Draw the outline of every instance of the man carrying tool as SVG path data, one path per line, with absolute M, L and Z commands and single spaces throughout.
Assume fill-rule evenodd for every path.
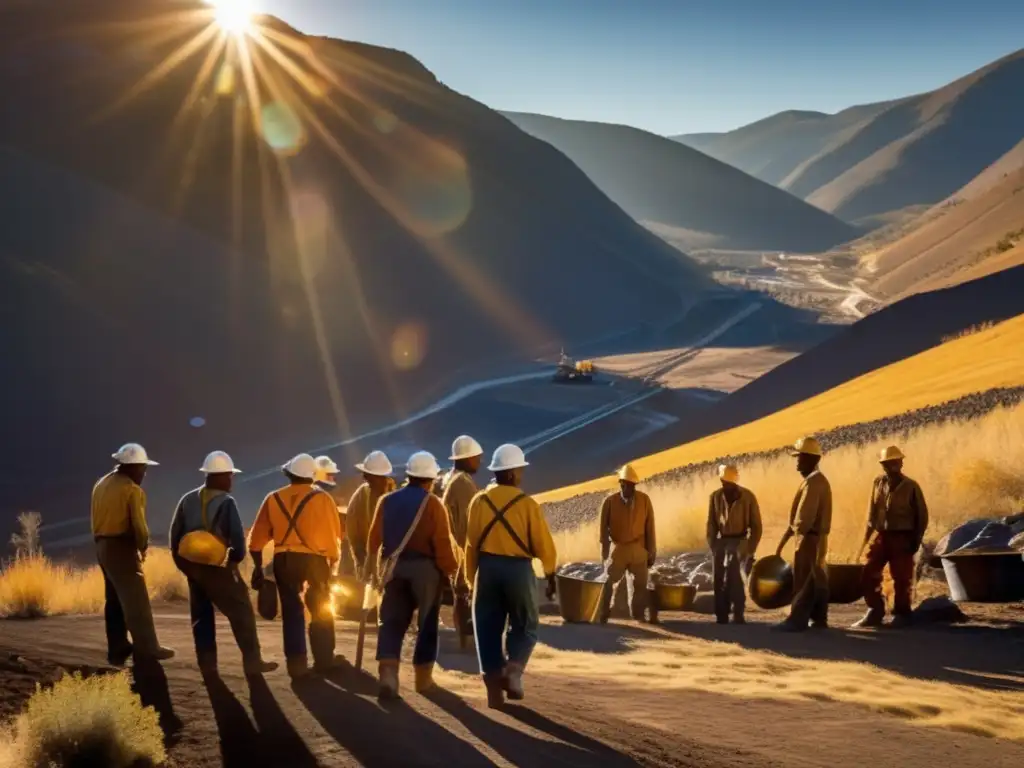
M 455 463 L 452 470 L 445 475 L 441 486 L 443 502 L 447 510 L 452 532 L 461 561 L 466 545 L 466 532 L 469 506 L 478 489 L 473 477 L 480 470 L 483 448 L 472 436 L 462 435 L 453 441 L 450 459 Z M 453 598 L 455 624 L 460 637 L 460 647 L 469 643 L 472 634 L 471 619 L 471 609 L 467 589 Z M 455 582 L 465 582 L 464 567 L 460 565 L 460 573 Z
M 391 699 L 398 696 L 399 683 L 398 676 L 403 640 L 415 612 L 418 618 L 417 636 L 413 658 L 416 692 L 425 693 L 434 688 L 433 669 L 438 655 L 440 606 L 442 579 L 452 580 L 458 570 L 459 560 L 453 548 L 447 513 L 442 503 L 430 490 L 440 471 L 434 456 L 426 452 L 417 452 L 410 457 L 406 466 L 407 484 L 402 489 L 383 496 L 377 504 L 368 539 L 369 563 L 377 562 L 376 554 L 380 549 L 381 557 L 375 580 L 382 593 L 377 652 L 380 699 Z
M 371 524 L 379 499 L 395 489 L 395 482 L 391 475 L 394 467 L 383 451 L 372 451 L 355 468 L 362 474 L 364 482 L 356 489 L 348 503 L 346 515 L 346 538 L 348 542 L 347 550 L 350 554 L 357 574 L 366 573 L 368 566 L 371 571 L 374 565 L 367 563 L 367 542 Z
M 536 577 L 533 570 L 533 558 L 540 559 L 548 583 L 547 592 L 549 600 L 555 597 L 556 550 L 545 518 L 537 502 L 520 490 L 523 470 L 528 464 L 521 448 L 506 443 L 495 450 L 488 469 L 494 473 L 496 482 L 474 496 L 469 511 L 465 565 L 467 578 L 473 586 L 473 623 L 479 663 L 487 693 L 488 706 L 495 708 L 503 706 L 506 694 L 512 701 L 525 698 L 522 676 L 537 640 L 539 617 Z
M 290 484 L 264 498 L 250 533 L 248 546 L 254 563 L 251 587 L 258 590 L 263 581 L 262 550 L 272 541 L 274 546 L 273 571 L 280 598 L 284 647 L 288 672 L 293 679 L 309 674 L 306 640 L 305 618 L 302 595 L 305 589 L 305 605 L 310 611 L 309 642 L 316 672 L 328 672 L 341 662 L 334 654 L 336 644 L 334 619 L 330 603 L 329 579 L 340 557 L 340 541 L 342 534 L 337 508 L 329 495 L 313 485 L 316 469 L 316 462 L 309 454 L 298 454 L 281 468 Z
M 254 612 L 247 588 L 238 571 L 238 564 L 246 557 L 245 536 L 235 500 L 231 495 L 234 474 L 239 472 L 228 453 L 216 450 L 207 456 L 200 470 L 206 477 L 204 485 L 188 493 L 179 501 L 172 519 L 169 540 L 174 562 L 187 578 L 192 629 L 198 664 L 204 675 L 217 674 L 217 651 L 214 607 L 227 617 L 243 659 L 243 669 L 246 675 L 257 676 L 277 669 L 279 664 L 262 660 Z
M 888 564 L 894 585 L 893 627 L 906 626 L 911 622 L 915 564 L 915 556 L 920 548 L 929 520 L 927 505 L 919 484 L 902 473 L 905 454 L 896 446 L 889 446 L 881 451 L 879 459 L 884 472 L 874 480 L 862 552 L 867 547 L 867 555 L 862 577 L 867 613 L 853 627 L 881 627 L 885 614 L 885 601 L 882 594 L 883 568 Z
M 797 632 L 807 630 L 809 620 L 811 629 L 827 629 L 829 591 L 826 561 L 832 514 L 832 495 L 830 483 L 820 470 L 819 465 L 823 454 L 817 438 L 807 436 L 797 441 L 790 453 L 797 458 L 797 470 L 804 477 L 791 508 L 790 523 L 775 552 L 779 556 L 791 537 L 796 537 L 793 567 L 794 577 L 794 596 L 789 615 L 777 628 L 784 631 Z
M 159 645 L 142 565 L 149 543 L 149 534 L 146 516 L 146 495 L 141 486 L 148 467 L 157 465 L 140 444 L 128 443 L 111 456 L 116 462 L 116 468 L 99 480 L 93 488 L 91 503 L 91 528 L 105 587 L 104 617 L 108 648 L 108 662 L 115 666 L 122 666 L 131 655 L 136 662 L 165 660 L 174 657 L 174 650 Z
M 657 606 L 648 589 L 649 570 L 656 560 L 655 522 L 652 504 L 648 495 L 636 489 L 640 477 L 628 463 L 618 473 L 620 491 L 605 498 L 600 511 L 599 529 L 602 552 L 602 560 L 605 564 L 607 576 L 597 609 L 597 621 L 603 624 L 608 622 L 614 598 L 628 572 L 632 576 L 633 588 L 630 608 L 632 617 L 638 621 L 646 621 L 657 624 Z
M 717 623 L 727 625 L 731 608 L 734 624 L 743 624 L 746 598 L 741 570 L 745 567 L 748 573 L 762 535 L 762 521 L 757 499 L 751 491 L 739 485 L 739 473 L 734 465 L 721 464 L 718 472 L 721 486 L 710 495 L 707 525 L 707 543 L 713 554 L 713 580 Z

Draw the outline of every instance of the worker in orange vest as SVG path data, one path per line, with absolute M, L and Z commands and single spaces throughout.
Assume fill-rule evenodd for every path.
M 309 641 L 315 672 L 328 672 L 341 662 L 334 654 L 336 644 L 334 618 L 330 600 L 329 581 L 339 560 L 342 531 L 337 508 L 330 495 L 313 485 L 317 470 L 315 460 L 309 454 L 298 454 L 281 468 L 290 483 L 264 498 L 250 533 L 248 546 L 254 562 L 252 588 L 258 590 L 264 579 L 262 564 L 263 548 L 273 543 L 273 572 L 280 599 L 284 647 L 288 673 L 294 679 L 309 674 L 306 640 L 306 630 L 302 594 L 310 614 Z

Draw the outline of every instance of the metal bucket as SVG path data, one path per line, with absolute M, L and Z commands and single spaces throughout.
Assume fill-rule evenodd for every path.
M 862 583 L 863 564 L 828 564 L 827 569 L 829 588 L 829 604 L 849 604 L 860 600 L 864 595 Z
M 654 589 L 654 597 L 659 611 L 684 611 L 689 609 L 692 605 L 697 593 L 696 587 L 688 584 L 681 585 L 671 584 L 655 584 Z
M 579 623 L 584 623 L 592 621 L 599 603 L 604 583 L 592 581 L 557 574 L 556 578 L 557 582 L 557 597 L 561 616 L 566 622 Z
M 942 558 L 942 565 L 950 590 L 951 598 L 956 602 L 1013 602 L 1024 599 L 1024 561 L 1018 553 L 995 554 L 957 555 Z
M 257 591 L 257 611 L 262 618 L 269 621 L 276 619 L 278 612 L 278 595 L 276 583 L 269 579 L 264 579 Z
M 751 570 L 748 580 L 748 591 L 752 602 L 759 607 L 765 609 L 777 609 L 789 605 L 793 599 L 794 579 L 791 566 L 779 555 L 770 555 L 757 560 Z

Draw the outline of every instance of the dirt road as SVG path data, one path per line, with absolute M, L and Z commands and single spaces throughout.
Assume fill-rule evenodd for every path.
M 459 652 L 451 634 L 444 635 L 440 680 L 446 691 L 428 699 L 411 692 L 411 680 L 403 679 L 405 702 L 384 708 L 376 702 L 373 678 L 350 670 L 292 687 L 280 671 L 252 684 L 244 680 L 226 626 L 221 627 L 222 679 L 204 682 L 192 664 L 188 617 L 179 608 L 160 608 L 157 620 L 162 640 L 180 650 L 177 659 L 137 677 L 140 695 L 162 713 L 174 766 L 454 766 L 687 766 L 716 767 L 897 765 L 920 763 L 939 754 L 956 756 L 958 768 L 990 768 L 1023 764 L 1024 742 L 981 736 L 983 727 L 923 727 L 959 702 L 973 710 L 998 707 L 1011 722 L 1024 716 L 1024 678 L 1020 669 L 1020 627 L 975 626 L 969 630 L 921 630 L 905 633 L 815 633 L 796 637 L 775 634 L 764 624 L 775 616 L 755 612 L 748 627 L 720 627 L 695 614 L 671 614 L 662 627 L 562 625 L 558 619 L 546 619 L 528 681 L 528 701 L 499 714 L 485 708 L 472 654 Z M 32 691 L 31 661 L 23 670 L 7 654 L 97 666 L 103 658 L 102 622 L 95 616 L 0 623 L 2 712 L 9 713 Z M 856 687 L 906 688 L 901 695 L 923 698 L 922 711 L 902 710 L 888 702 L 877 711 L 843 699 Z M 281 658 L 280 624 L 260 624 L 267 656 Z M 340 651 L 352 658 L 354 635 L 351 624 L 339 624 Z M 824 691 L 806 682 L 816 672 Z M 836 619 L 843 623 L 855 614 L 849 609 Z

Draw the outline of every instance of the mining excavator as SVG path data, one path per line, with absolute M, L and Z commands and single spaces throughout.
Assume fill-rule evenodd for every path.
M 592 361 L 588 360 L 573 361 L 562 349 L 553 379 L 557 383 L 592 383 L 595 370 Z

